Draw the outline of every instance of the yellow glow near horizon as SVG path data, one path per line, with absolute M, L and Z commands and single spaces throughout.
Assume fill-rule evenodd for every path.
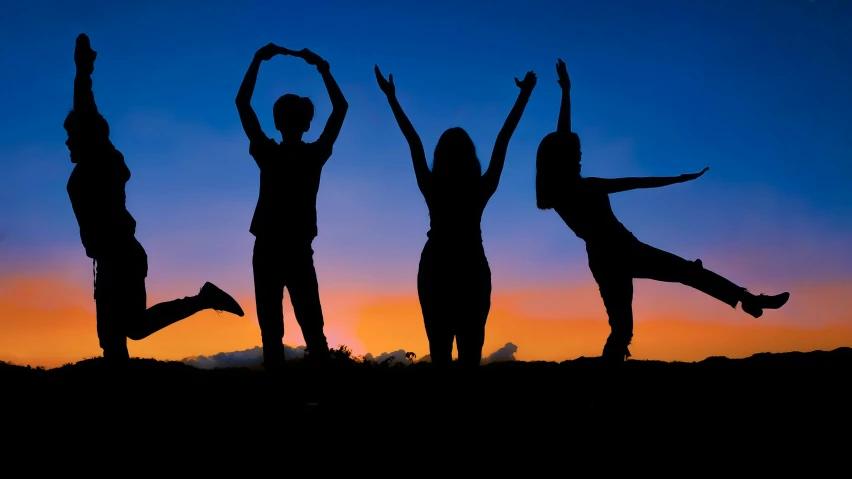
M 761 352 L 828 350 L 852 344 L 852 301 L 842 294 L 848 284 L 804 285 L 794 290 L 791 301 L 782 311 L 768 311 L 758 320 L 695 292 L 672 295 L 680 286 L 637 281 L 635 306 L 635 337 L 631 350 L 634 359 L 652 359 L 668 361 L 697 361 L 712 356 L 745 357 Z M 49 368 L 101 355 L 95 328 L 94 302 L 90 291 L 82 291 L 51 278 L 31 277 L 27 278 L 3 278 L 0 299 L 0 360 Z M 554 289 L 495 292 L 486 332 L 485 357 L 510 342 L 518 347 L 516 359 L 557 361 L 599 355 L 609 330 L 603 306 L 594 285 L 568 285 Z M 424 357 L 429 351 L 416 294 L 389 297 L 378 291 L 323 291 L 327 335 L 331 346 L 346 344 L 357 354 L 390 352 L 403 349 Z M 206 311 L 140 341 L 128 341 L 133 356 L 171 360 L 249 349 L 261 344 L 252 296 L 238 298 L 247 314 L 242 318 Z M 304 344 L 289 303 L 285 296 L 285 344 Z M 808 313 L 807 323 L 796 317 Z

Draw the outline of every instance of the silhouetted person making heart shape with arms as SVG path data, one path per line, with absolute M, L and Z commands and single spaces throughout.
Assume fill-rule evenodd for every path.
M 633 336 L 632 298 L 634 278 L 644 278 L 667 282 L 678 282 L 703 292 L 733 307 L 741 302 L 742 310 L 756 318 L 762 315 L 764 309 L 776 309 L 782 307 L 790 297 L 786 292 L 775 296 L 755 295 L 725 278 L 704 268 L 700 260 L 692 262 L 642 243 L 618 221 L 612 210 L 608 195 L 640 188 L 655 188 L 693 180 L 703 175 L 707 168 L 698 173 L 669 177 L 631 178 L 606 179 L 581 176 L 581 153 L 579 136 L 571 131 L 570 102 L 570 82 L 564 62 L 560 59 L 557 64 L 558 81 L 563 89 L 557 131 L 544 137 L 538 148 L 536 163 L 536 192 L 538 209 L 554 209 L 577 236 L 585 241 L 589 266 L 598 285 L 609 319 L 611 331 L 603 351 L 603 358 L 618 364 L 631 355 L 628 348 Z
M 126 209 L 125 186 L 131 175 L 123 156 L 111 143 L 109 125 L 97 110 L 92 89 L 92 75 L 97 54 L 91 47 L 89 38 L 82 34 L 77 37 L 74 57 L 76 66 L 73 107 L 63 123 L 68 136 L 66 143 L 74 167 L 67 184 L 67 190 L 80 230 L 81 240 L 88 257 L 93 259 L 97 331 L 104 358 L 111 361 L 123 362 L 129 358 L 127 339 L 140 340 L 167 326 L 206 309 L 221 310 L 243 317 L 243 310 L 231 296 L 209 282 L 203 285 L 198 295 L 159 304 L 147 308 L 146 281 L 148 269 L 147 254 L 135 237 L 136 221 Z
M 376 65 L 375 72 L 379 86 L 385 94 L 399 126 L 409 145 L 417 183 L 428 207 L 431 227 L 421 255 L 417 280 L 418 293 L 433 364 L 443 366 L 452 362 L 453 341 L 457 342 L 459 363 L 465 367 L 474 367 L 480 364 L 485 336 L 485 327 L 491 304 L 491 273 L 484 249 L 480 224 L 484 209 L 497 188 L 503 168 L 510 139 L 520 120 L 536 82 L 534 72 L 528 72 L 523 81 L 514 80 L 521 91 L 496 140 L 488 168 L 483 175 L 474 144 L 466 132 L 460 128 L 447 129 L 440 137 L 435 148 L 433 167 L 429 169 L 421 139 L 397 101 L 392 75 L 385 79 Z
M 249 231 L 256 237 L 252 261 L 258 320 L 261 331 L 265 369 L 274 370 L 284 361 L 283 337 L 284 333 L 282 304 L 284 287 L 288 288 L 296 319 L 303 333 L 308 357 L 321 362 L 328 357 L 329 351 L 323 329 L 324 323 L 313 256 L 312 241 L 318 234 L 316 204 L 322 169 L 331 156 L 334 144 L 341 130 L 348 104 L 331 74 L 328 62 L 306 49 L 294 51 L 270 43 L 257 51 L 236 97 L 236 104 L 242 125 L 250 143 L 249 151 L 260 169 L 259 197 Z M 313 143 L 305 143 L 301 137 L 309 130 L 315 107 L 309 99 L 292 94 L 282 95 L 273 106 L 274 123 L 282 138 L 280 143 L 266 136 L 250 103 L 261 63 L 277 55 L 288 55 L 301 58 L 317 68 L 328 90 L 333 110 L 319 138 Z

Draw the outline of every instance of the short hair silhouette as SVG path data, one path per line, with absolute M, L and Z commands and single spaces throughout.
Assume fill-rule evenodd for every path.
M 97 335 L 106 360 L 120 364 L 130 358 L 126 339 L 141 340 L 162 329 L 206 309 L 227 311 L 239 316 L 245 315 L 238 303 L 228 294 L 209 282 L 203 284 L 198 294 L 147 307 L 146 279 L 148 274 L 148 254 L 136 238 L 136 222 L 126 207 L 126 184 L 132 176 L 123 155 L 109 140 L 109 124 L 98 111 L 92 87 L 92 77 L 97 52 L 92 49 L 88 35 L 81 34 L 77 37 L 75 49 L 74 107 L 66 117 L 63 125 L 67 133 L 66 143 L 74 167 L 66 186 L 73 212 L 77 220 L 81 241 L 87 255 L 92 261 Z
M 66 145 L 73 152 L 70 156 L 71 161 L 75 164 L 82 159 L 89 157 L 97 157 L 96 152 L 105 146 L 105 142 L 109 142 L 110 130 L 109 125 L 106 119 L 98 113 L 95 113 L 82 118 L 81 114 L 72 109 L 65 118 L 63 126 L 67 134 Z M 77 154 L 82 151 L 82 154 Z
M 276 130 L 283 132 L 286 130 L 295 130 L 303 133 L 308 131 L 315 112 L 313 103 L 309 98 L 300 96 L 293 94 L 284 94 L 273 104 L 273 114 Z
M 324 323 L 312 243 L 318 233 L 316 200 L 323 166 L 331 157 L 348 109 L 348 104 L 330 72 L 330 64 L 308 49 L 292 50 L 270 43 L 257 50 L 240 86 L 235 102 L 241 123 L 249 141 L 249 152 L 260 170 L 260 185 L 257 205 L 248 231 L 255 236 L 252 264 L 258 322 L 260 329 L 265 369 L 280 371 L 285 359 L 283 342 L 284 326 L 282 303 L 285 288 L 289 291 L 296 318 L 305 339 L 307 356 L 322 363 L 329 357 L 329 349 L 323 329 Z M 302 141 L 303 134 L 309 130 L 314 114 L 314 105 L 310 99 L 293 94 L 281 95 L 273 105 L 274 126 L 281 134 L 281 143 L 270 138 L 263 132 L 251 102 L 261 63 L 280 55 L 285 55 L 303 59 L 308 64 L 316 67 L 322 78 L 332 105 L 332 111 L 318 139 L 310 143 Z

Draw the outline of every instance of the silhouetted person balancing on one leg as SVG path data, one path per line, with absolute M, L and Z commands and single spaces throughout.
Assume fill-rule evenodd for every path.
M 417 183 L 429 210 L 431 227 L 427 235 L 428 239 L 422 252 L 417 280 L 420 303 L 430 347 L 431 361 L 436 365 L 451 364 L 453 341 L 457 341 L 459 364 L 466 366 L 476 366 L 480 364 L 485 335 L 485 327 L 491 304 L 491 272 L 484 250 L 480 224 L 485 206 L 497 189 L 510 139 L 520 120 L 536 82 L 534 72 L 528 72 L 523 81 L 514 80 L 521 91 L 496 140 L 487 171 L 483 175 L 473 142 L 462 128 L 450 128 L 442 134 L 435 148 L 433 167 L 429 169 L 421 140 L 397 101 L 392 74 L 387 81 L 376 65 L 375 72 L 379 86 L 386 96 L 399 126 L 409 145 Z
M 80 230 L 80 236 L 88 257 L 92 258 L 95 275 L 95 294 L 98 338 L 106 360 L 125 360 L 129 358 L 126 339 L 140 340 L 165 327 L 205 309 L 220 310 L 243 316 L 243 310 L 233 298 L 209 282 L 203 285 L 198 295 L 146 307 L 147 254 L 135 237 L 136 222 L 126 208 L 125 186 L 131 175 L 123 156 L 111 143 L 109 125 L 96 108 L 91 81 L 96 53 L 91 48 L 89 38 L 82 33 L 76 40 L 75 61 L 77 69 L 74 86 L 74 106 L 64 123 L 71 160 L 75 165 L 66 187 Z
M 581 176 L 581 153 L 579 137 L 571 131 L 570 104 L 570 82 L 564 62 L 560 59 L 556 65 L 562 96 L 557 131 L 544 137 L 538 148 L 536 164 L 536 192 L 538 209 L 554 209 L 577 236 L 585 241 L 590 269 L 598 285 L 609 319 L 611 331 L 603 351 L 603 357 L 618 364 L 630 355 L 628 348 L 633 335 L 632 299 L 634 278 L 643 278 L 666 282 L 678 282 L 703 292 L 735 308 L 741 302 L 743 311 L 757 318 L 761 316 L 764 309 L 778 309 L 788 301 L 789 293 L 783 293 L 775 296 L 755 295 L 710 270 L 704 269 L 700 259 L 692 262 L 642 243 L 617 220 L 611 208 L 609 194 L 641 188 L 654 188 L 693 180 L 701 176 L 707 168 L 698 173 L 667 177 L 605 179 Z
M 282 303 L 284 287 L 288 288 L 296 318 L 304 336 L 308 358 L 324 360 L 329 352 L 323 329 L 324 323 L 313 256 L 312 241 L 317 235 L 316 201 L 322 168 L 331 156 L 334 144 L 340 132 L 349 105 L 330 72 L 328 63 L 310 50 L 293 51 L 270 43 L 257 51 L 237 95 L 236 104 L 244 130 L 250 142 L 249 151 L 260 169 L 259 197 L 249 232 L 256 237 L 253 255 L 253 270 L 258 320 L 261 331 L 265 367 L 269 370 L 281 365 L 284 358 L 283 338 L 284 334 Z M 273 106 L 274 126 L 282 135 L 280 144 L 265 135 L 250 103 L 261 62 L 280 54 L 299 57 L 318 68 L 328 91 L 333 110 L 318 140 L 312 143 L 303 142 L 302 135 L 309 130 L 315 108 L 309 99 L 290 94 L 282 95 Z

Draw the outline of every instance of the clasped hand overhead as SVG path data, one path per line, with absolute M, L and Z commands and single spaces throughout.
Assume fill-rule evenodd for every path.
M 317 66 L 319 68 L 328 68 L 328 62 L 324 60 L 318 55 L 308 49 L 304 48 L 300 50 L 292 50 L 277 45 L 273 43 L 270 43 L 260 48 L 256 53 L 256 56 L 263 61 L 267 61 L 277 55 L 288 55 L 301 58 L 311 65 Z

